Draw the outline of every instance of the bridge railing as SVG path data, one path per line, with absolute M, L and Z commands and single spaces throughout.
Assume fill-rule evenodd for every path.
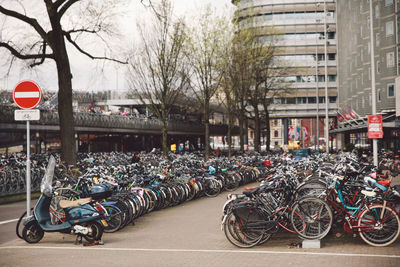
M 142 132 L 149 131 L 161 131 L 162 124 L 160 120 L 152 118 L 132 116 L 112 115 L 93 113 L 74 112 L 74 122 L 76 127 L 83 127 L 104 128 L 141 130 Z M 175 120 L 169 120 L 167 123 L 167 127 L 168 131 L 178 133 L 202 133 L 204 130 L 204 126 L 200 123 Z M 41 110 L 40 116 L 40 120 L 36 121 L 31 121 L 31 124 L 44 125 L 59 125 L 59 115 L 57 111 L 49 110 Z M 0 105 L 0 123 L 16 123 L 14 119 L 14 113 L 15 107 L 11 106 Z M 226 131 L 226 125 L 211 125 L 213 131 L 217 131 L 219 134 L 224 135 Z

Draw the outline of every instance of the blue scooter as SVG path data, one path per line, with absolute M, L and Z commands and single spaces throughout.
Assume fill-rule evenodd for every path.
M 44 176 L 41 183 L 41 192 L 42 194 L 34 208 L 33 215 L 27 218 L 24 223 L 24 227 L 22 231 L 22 236 L 25 241 L 29 243 L 38 243 L 43 237 L 45 232 L 56 232 L 76 234 L 78 237 L 85 238 L 89 243 L 93 243 L 97 242 L 101 239 L 104 229 L 107 224 L 105 220 L 106 217 L 104 212 L 96 209 L 88 204 L 91 202 L 91 198 L 80 199 L 76 201 L 60 200 L 59 205 L 65 211 L 65 220 L 64 220 L 58 224 L 52 224 L 50 208 L 53 197 L 52 182 L 54 173 L 55 161 L 54 157 L 51 156 Z

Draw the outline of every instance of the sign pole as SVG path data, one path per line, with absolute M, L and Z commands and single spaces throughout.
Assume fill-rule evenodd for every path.
M 27 202 L 27 217 L 31 216 L 30 215 L 31 201 L 31 184 L 30 165 L 30 121 L 28 120 L 26 121 L 27 135 L 27 151 L 26 170 L 26 182 Z
M 13 98 L 14 104 L 22 110 L 15 110 L 14 115 L 16 121 L 26 121 L 26 130 L 27 148 L 26 171 L 26 180 L 27 216 L 31 216 L 31 186 L 30 153 L 30 120 L 40 120 L 40 110 L 33 110 L 40 102 L 42 98 L 42 91 L 38 84 L 32 81 L 26 80 L 18 83 L 13 91 Z

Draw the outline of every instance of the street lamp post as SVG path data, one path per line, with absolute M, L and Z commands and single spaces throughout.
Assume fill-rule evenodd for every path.
M 325 145 L 326 153 L 329 154 L 329 125 L 328 104 L 328 78 L 327 57 L 327 44 L 328 40 L 327 35 L 327 18 L 326 0 L 324 0 L 324 38 L 325 36 L 324 43 L 324 48 L 325 56 L 324 54 L 325 60 Z
M 318 72 L 318 41 L 317 37 L 315 49 L 316 65 L 315 64 L 316 75 L 315 73 L 316 81 L 315 79 L 316 87 L 316 126 L 315 130 L 316 128 L 315 146 L 316 146 L 315 148 L 316 152 L 318 150 L 319 152 L 319 92 L 318 81 L 319 77 Z
M 375 61 L 374 42 L 373 21 L 373 9 L 372 0 L 370 0 L 370 41 L 371 51 L 370 56 L 371 54 L 371 87 L 372 107 L 372 115 L 376 115 L 376 95 L 375 74 Z M 373 162 L 375 166 L 378 166 L 378 159 L 377 150 L 378 146 L 377 143 L 377 139 L 373 139 Z

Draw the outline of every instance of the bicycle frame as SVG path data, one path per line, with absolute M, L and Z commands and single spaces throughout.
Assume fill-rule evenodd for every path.
M 331 188 L 327 195 L 326 200 L 335 210 L 342 218 L 349 228 L 344 230 L 350 233 L 354 233 L 354 230 L 363 231 L 371 230 L 371 226 L 358 226 L 357 224 L 360 219 L 361 213 L 370 206 L 370 205 L 374 203 L 368 200 L 367 201 L 367 197 L 362 197 L 361 201 L 357 207 L 352 207 L 344 204 L 343 197 L 340 189 Z M 378 215 L 377 217 L 379 218 L 382 216 Z

